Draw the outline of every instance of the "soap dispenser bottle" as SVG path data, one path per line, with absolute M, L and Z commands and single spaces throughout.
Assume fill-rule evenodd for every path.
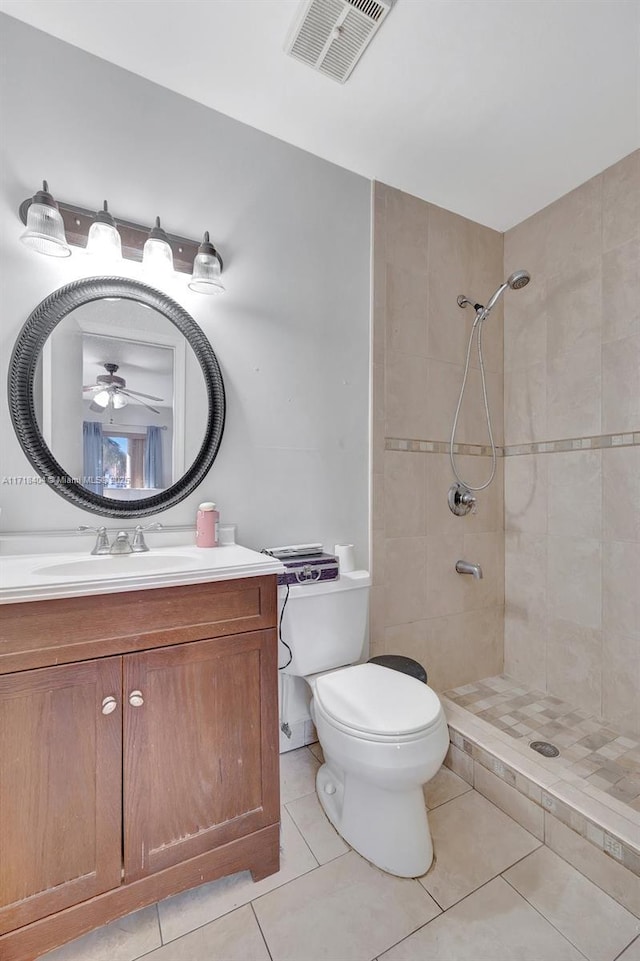
M 214 502 L 204 502 L 199 505 L 196 522 L 196 546 L 202 548 L 210 548 L 218 546 L 218 537 L 219 513 Z

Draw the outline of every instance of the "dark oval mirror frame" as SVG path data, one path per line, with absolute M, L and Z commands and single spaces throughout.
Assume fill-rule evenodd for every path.
M 14 430 L 25 454 L 32 465 L 51 489 L 78 507 L 107 517 L 130 518 L 148 516 L 174 506 L 188 496 L 202 481 L 210 469 L 218 452 L 224 428 L 226 404 L 223 380 L 217 359 L 206 336 L 187 312 L 176 302 L 161 292 L 141 282 L 121 277 L 93 277 L 73 282 L 55 291 L 38 305 L 28 318 L 17 339 L 10 362 L 8 381 L 9 407 Z M 38 359 L 45 342 L 55 328 L 70 312 L 83 305 L 104 298 L 118 298 L 140 302 L 159 312 L 183 334 L 197 357 L 204 376 L 208 402 L 208 414 L 204 440 L 193 463 L 179 480 L 161 493 L 134 501 L 117 501 L 90 491 L 69 475 L 58 463 L 44 440 L 36 417 L 34 399 L 34 379 Z

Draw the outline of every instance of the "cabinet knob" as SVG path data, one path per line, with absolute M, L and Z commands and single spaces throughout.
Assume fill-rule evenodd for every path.
M 117 706 L 117 702 L 115 696 L 108 696 L 103 699 L 101 707 L 102 712 L 104 715 L 108 715 L 115 711 Z
M 139 707 L 144 704 L 144 700 L 141 691 L 135 690 L 130 693 L 129 698 L 129 702 L 132 707 Z

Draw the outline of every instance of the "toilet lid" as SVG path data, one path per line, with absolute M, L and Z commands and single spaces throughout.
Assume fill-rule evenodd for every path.
M 408 675 L 375 664 L 365 663 L 319 676 L 315 684 L 314 696 L 325 713 L 342 725 L 366 733 L 384 735 L 410 734 L 428 728 L 440 717 L 441 706 L 438 697 L 427 685 Z

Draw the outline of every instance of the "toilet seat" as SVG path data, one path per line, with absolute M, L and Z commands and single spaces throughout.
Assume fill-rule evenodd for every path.
M 365 663 L 321 675 L 314 682 L 314 696 L 316 705 L 329 723 L 354 737 L 379 741 L 414 740 L 423 736 L 431 729 L 443 722 L 444 717 L 439 698 L 429 687 L 412 677 L 375 664 Z

